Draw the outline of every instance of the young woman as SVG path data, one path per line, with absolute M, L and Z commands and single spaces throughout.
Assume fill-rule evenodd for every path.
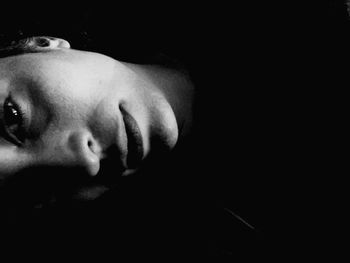
M 10 55 L 0 58 L 1 86 L 1 116 L 0 175 L 2 180 L 21 170 L 32 167 L 66 167 L 75 168 L 88 176 L 98 178 L 102 162 L 113 162 L 114 166 L 115 176 L 133 173 L 143 161 L 159 151 L 164 153 L 174 148 L 178 141 L 189 132 L 192 120 L 193 86 L 186 74 L 178 70 L 154 65 L 138 65 L 118 61 L 102 54 L 72 49 L 67 41 L 50 37 L 34 37 L 20 41 L 17 45 L 3 49 L 1 53 Z

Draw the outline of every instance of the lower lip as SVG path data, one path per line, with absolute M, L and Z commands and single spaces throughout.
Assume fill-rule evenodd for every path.
M 141 133 L 140 129 L 135 119 L 126 111 L 121 106 L 122 115 L 123 113 L 123 118 L 125 125 L 126 132 L 128 140 L 128 148 L 127 163 L 127 167 L 130 169 L 136 168 L 139 165 L 143 158 L 144 153 L 142 136 Z

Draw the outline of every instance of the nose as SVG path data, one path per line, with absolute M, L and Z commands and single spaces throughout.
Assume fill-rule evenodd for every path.
M 89 131 L 75 131 L 70 134 L 67 142 L 68 150 L 72 153 L 74 165 L 82 168 L 91 176 L 95 176 L 99 172 L 100 166 L 100 156 L 101 150 L 98 142 Z

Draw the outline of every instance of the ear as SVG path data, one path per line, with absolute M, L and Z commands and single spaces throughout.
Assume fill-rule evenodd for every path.
M 46 36 L 38 36 L 36 37 L 32 37 L 29 39 L 27 39 L 27 41 L 26 45 L 31 48 L 41 50 L 61 49 L 66 48 L 70 49 L 70 45 L 69 42 L 63 39 L 59 38 L 50 37 Z

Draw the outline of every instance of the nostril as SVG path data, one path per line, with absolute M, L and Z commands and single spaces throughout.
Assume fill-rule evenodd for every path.
M 94 154 L 98 156 L 100 155 L 101 150 L 97 142 L 92 139 L 88 139 L 87 142 L 87 146 L 88 150 L 92 152 Z
M 88 140 L 88 146 L 92 151 L 93 149 L 92 148 L 93 144 L 91 140 Z
M 96 175 L 98 172 L 100 164 L 100 149 L 99 144 L 92 136 L 89 132 L 85 131 L 75 132 L 71 133 L 68 142 L 69 148 L 74 157 L 73 162 L 78 166 L 84 167 L 91 175 Z

